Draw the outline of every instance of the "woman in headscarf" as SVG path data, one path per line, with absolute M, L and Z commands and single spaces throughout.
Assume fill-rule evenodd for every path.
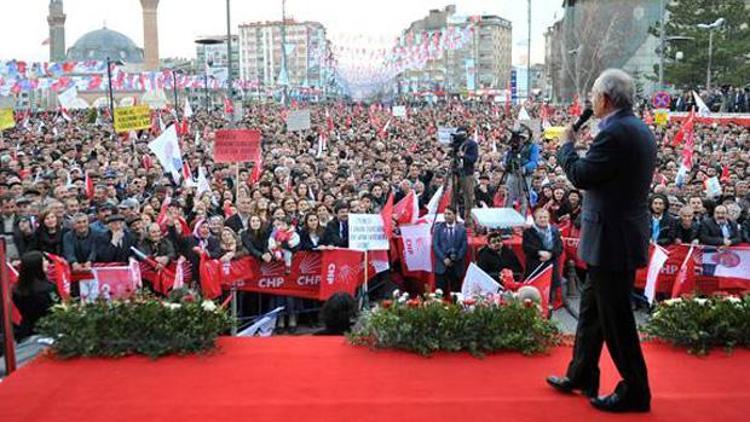
M 16 327 L 15 335 L 19 341 L 35 333 L 35 326 L 38 320 L 47 314 L 55 301 L 55 286 L 47 280 L 47 263 L 42 253 L 38 251 L 31 251 L 24 254 L 21 258 L 21 264 L 18 276 L 18 281 L 13 290 L 13 302 L 20 313 L 22 318 L 20 325 Z

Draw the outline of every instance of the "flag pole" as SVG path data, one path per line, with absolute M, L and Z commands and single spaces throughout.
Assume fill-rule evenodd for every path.
M 366 248 L 364 251 L 364 272 L 363 295 L 363 305 L 369 305 L 369 297 L 368 292 L 369 288 L 368 284 L 368 271 L 369 267 L 368 262 L 368 251 Z
M 239 198 L 240 186 L 240 164 L 238 161 L 236 164 L 236 187 L 235 202 L 236 204 Z
M 236 283 L 232 283 L 230 291 L 231 305 L 231 315 L 232 319 L 230 332 L 231 336 L 236 336 L 238 331 L 237 320 L 237 315 L 238 311 L 237 304 L 237 288 Z

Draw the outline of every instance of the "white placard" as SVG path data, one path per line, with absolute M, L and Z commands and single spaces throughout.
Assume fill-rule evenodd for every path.
M 357 250 L 389 250 L 389 244 L 382 218 L 379 214 L 349 214 L 348 218 L 349 240 L 349 248 Z
M 77 97 L 78 92 L 77 88 L 74 86 L 69 89 L 65 91 L 58 94 L 58 101 L 62 107 L 68 109 L 72 109 L 74 102 Z
M 296 131 L 310 129 L 311 125 L 310 114 L 310 110 L 294 110 L 289 112 L 287 119 L 287 131 Z
M 396 117 L 407 117 L 407 113 L 406 108 L 405 106 L 393 106 L 392 111 L 393 116 Z
M 438 143 L 445 145 L 450 145 L 451 141 L 451 134 L 456 133 L 457 128 L 453 127 L 438 127 Z

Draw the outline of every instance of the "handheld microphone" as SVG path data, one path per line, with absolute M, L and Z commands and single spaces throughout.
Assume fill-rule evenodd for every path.
M 593 110 L 590 108 L 586 108 L 579 117 L 577 121 L 575 122 L 573 126 L 573 130 L 576 132 L 591 118 L 593 114 Z

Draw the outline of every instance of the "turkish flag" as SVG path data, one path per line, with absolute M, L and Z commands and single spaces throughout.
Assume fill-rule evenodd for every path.
M 542 312 L 546 315 L 549 308 L 549 299 L 552 282 L 553 270 L 553 266 L 551 264 L 532 277 L 526 280 L 523 284 L 533 286 L 539 290 L 541 297 L 541 302 Z
M 415 193 L 412 189 L 408 194 L 395 205 L 393 210 L 393 214 L 399 224 L 415 224 L 419 216 L 418 201 Z
M 688 293 L 695 289 L 695 261 L 693 255 L 695 249 L 692 244 L 687 254 L 680 267 L 673 284 L 672 291 L 672 297 L 678 297 L 684 293 Z

